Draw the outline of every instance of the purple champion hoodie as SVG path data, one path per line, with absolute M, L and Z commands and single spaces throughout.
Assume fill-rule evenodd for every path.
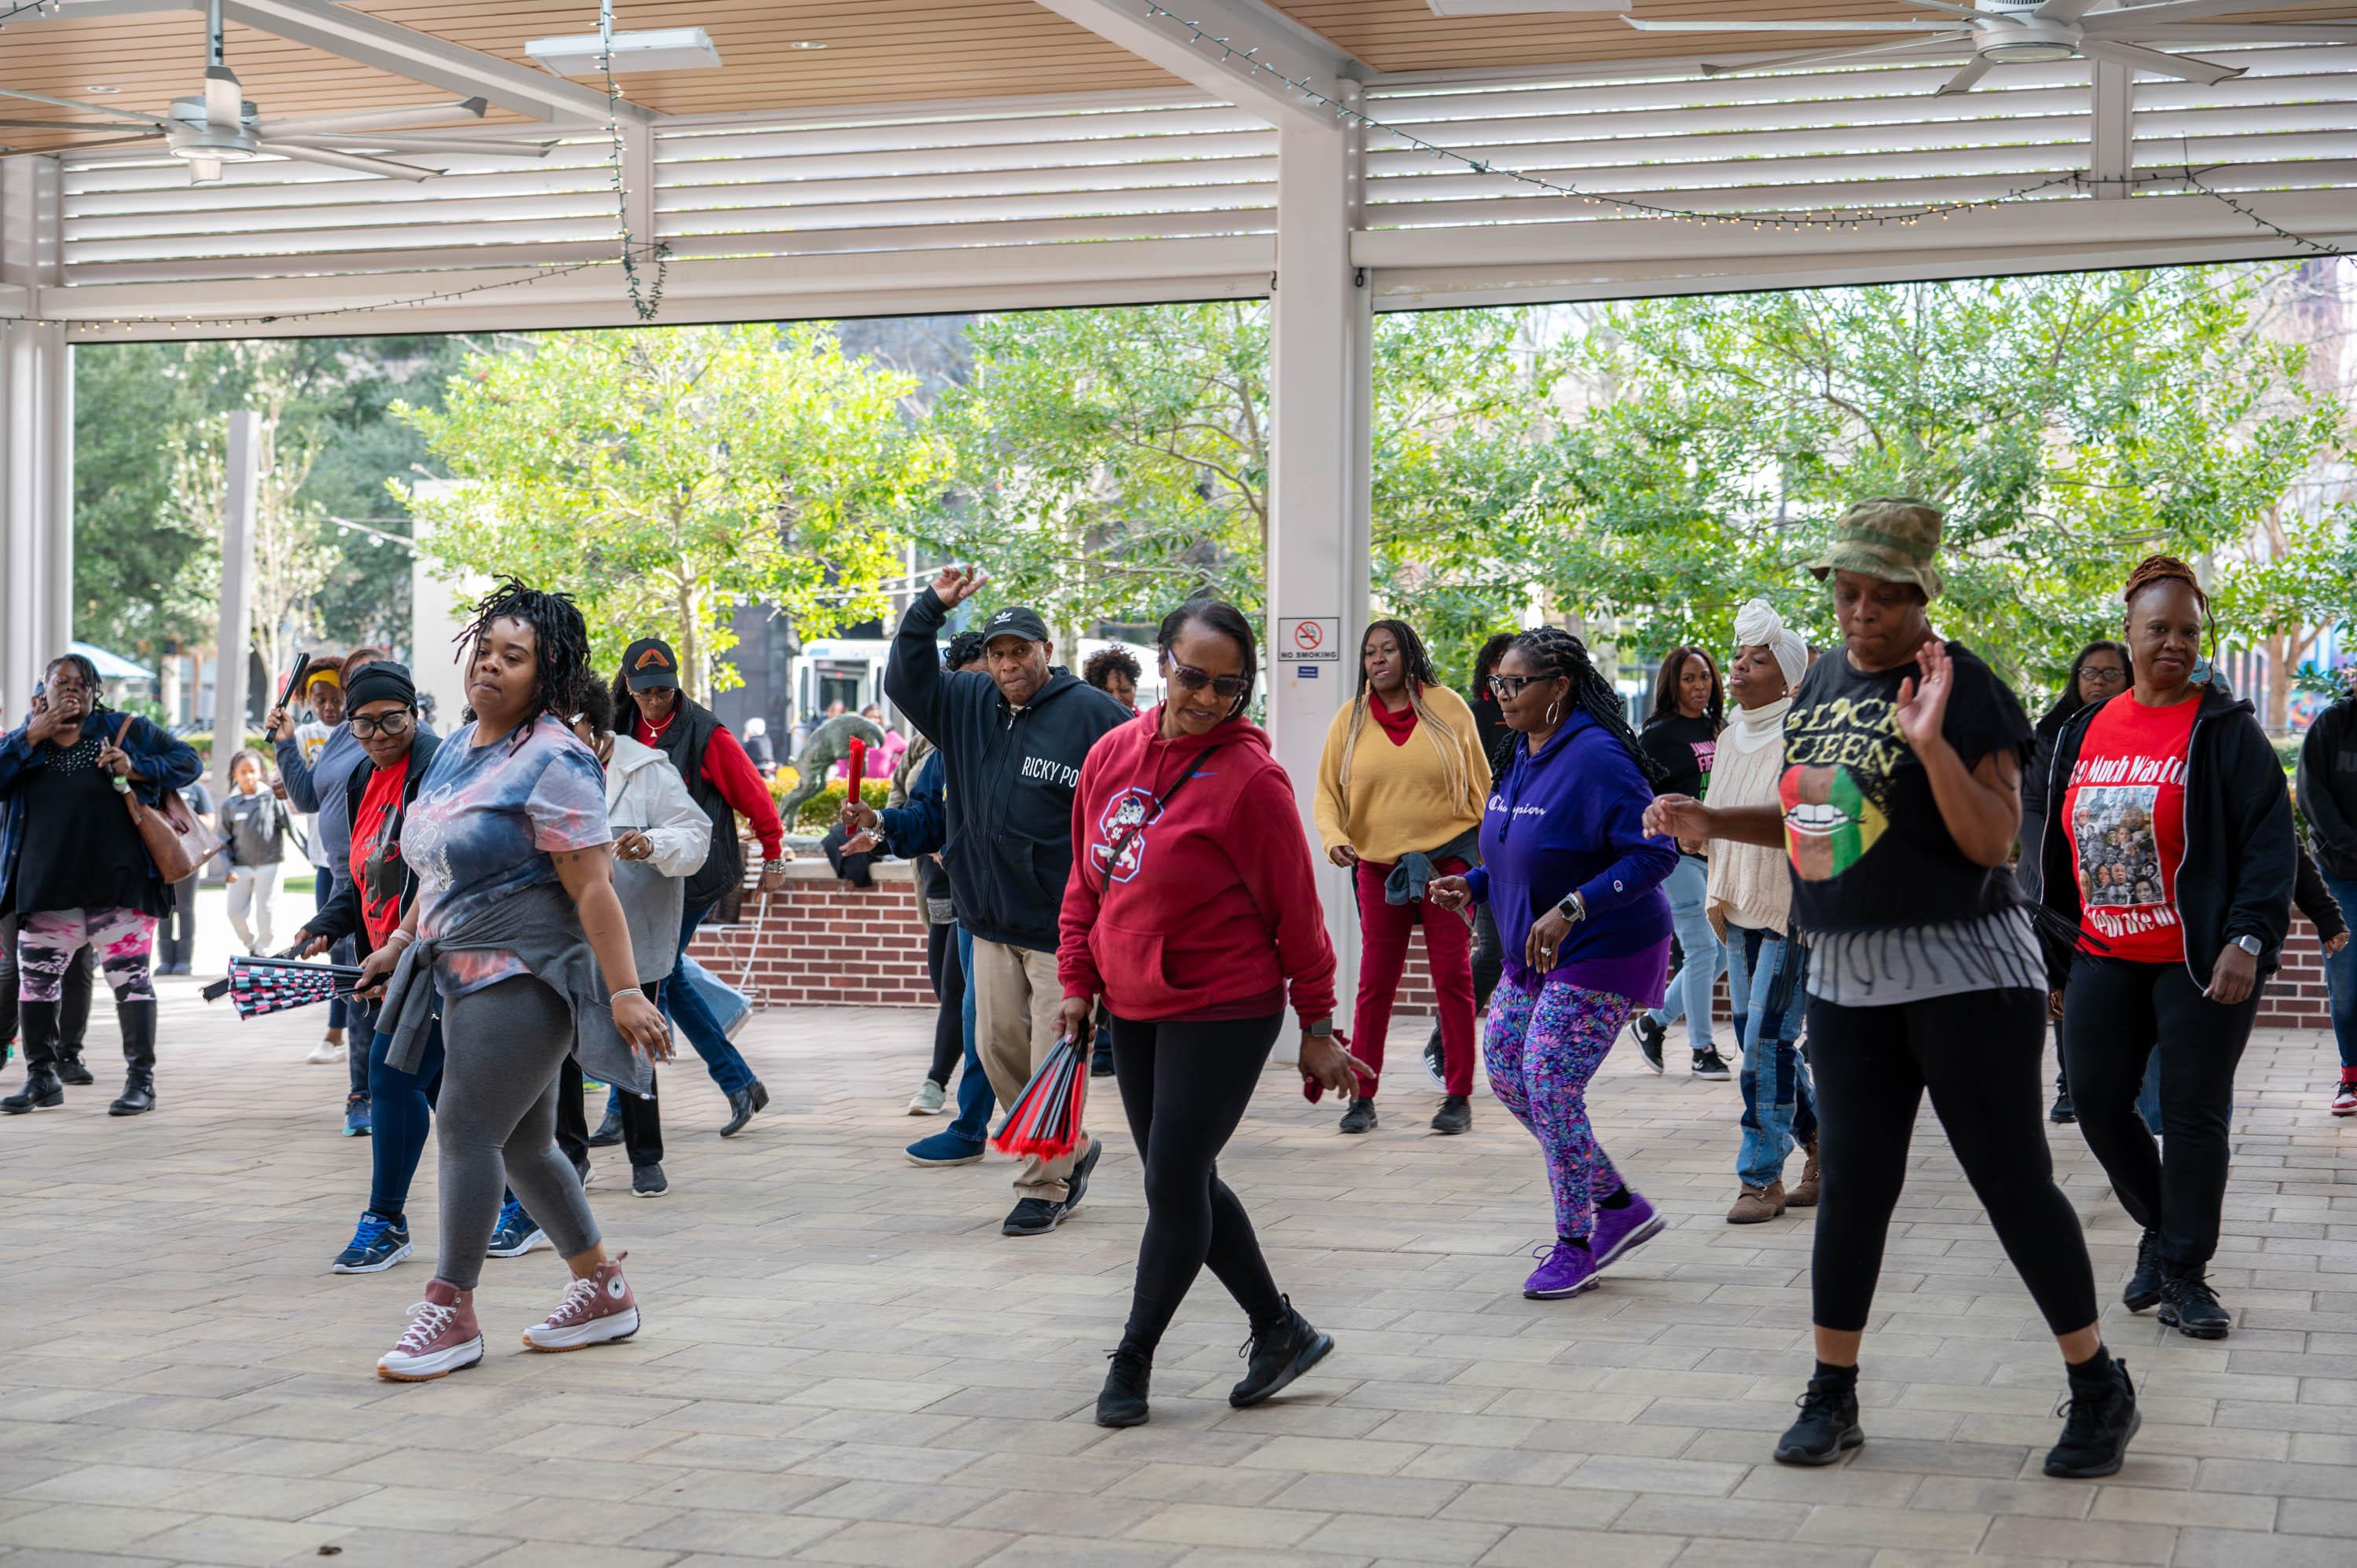
M 1529 930 L 1538 916 L 1577 889 L 1583 896 L 1588 918 L 1572 927 L 1546 979 L 1622 997 L 1640 1006 L 1659 1006 L 1663 999 L 1672 928 L 1669 906 L 1661 886 L 1678 863 L 1672 840 L 1644 835 L 1641 820 L 1654 793 L 1624 745 L 1587 714 L 1575 711 L 1535 757 L 1515 737 L 1507 770 L 1492 789 L 1480 827 L 1481 865 L 1468 874 L 1475 900 L 1490 905 L 1504 951 L 1506 978 L 1527 985 L 1534 975 L 1522 961 Z

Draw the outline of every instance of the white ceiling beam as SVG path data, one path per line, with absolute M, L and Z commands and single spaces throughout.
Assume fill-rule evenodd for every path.
M 1343 83 L 1370 74 L 1368 68 L 1327 38 L 1259 0 L 1035 0 L 1038 4 L 1179 78 L 1277 125 L 1334 125 L 1339 116 L 1286 82 L 1288 78 L 1337 102 L 1343 99 Z

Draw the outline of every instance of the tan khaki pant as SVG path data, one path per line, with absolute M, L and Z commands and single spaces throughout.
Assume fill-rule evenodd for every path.
M 972 979 L 976 1003 L 976 1050 L 1003 1114 L 1016 1101 L 1054 1045 L 1062 997 L 1055 954 L 974 940 Z M 1023 1158 L 1013 1187 L 1019 1197 L 1039 1197 L 1060 1203 L 1068 1197 L 1067 1177 L 1087 1142 L 1077 1141 L 1074 1154 L 1052 1162 L 1031 1156 Z

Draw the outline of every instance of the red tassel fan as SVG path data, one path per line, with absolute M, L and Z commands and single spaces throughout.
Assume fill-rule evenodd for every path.
M 1054 1160 L 1072 1153 L 1077 1145 L 1089 1077 L 1088 1064 L 1084 1054 L 1069 1036 L 1058 1041 L 1010 1111 L 991 1145 L 1005 1154 Z

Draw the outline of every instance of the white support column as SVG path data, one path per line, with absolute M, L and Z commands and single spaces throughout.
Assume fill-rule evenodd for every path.
M 44 293 L 58 282 L 60 166 L 54 156 L 0 158 L 0 706 L 7 728 L 24 721 L 32 687 L 48 660 L 65 650 L 72 634 L 72 355 L 62 324 L 38 318 Z
M 229 789 L 228 766 L 244 742 L 248 690 L 249 650 L 253 644 L 251 607 L 254 562 L 254 528 L 258 479 L 260 419 L 253 411 L 236 411 L 228 415 L 222 525 L 221 590 L 216 647 L 218 674 L 215 693 L 212 789 L 217 798 L 224 798 Z
M 2093 102 L 2089 174 L 2097 182 L 2093 192 L 2097 199 L 2125 200 L 2131 193 L 2125 181 L 2134 169 L 2134 70 L 2126 65 L 2100 60 L 2093 63 Z
M 1339 126 L 1279 129 L 1278 268 L 1272 305 L 1272 474 L 1268 561 L 1270 728 L 1277 757 L 1293 780 L 1305 828 L 1318 845 L 1312 811 L 1320 751 L 1333 716 L 1355 690 L 1355 648 L 1368 618 L 1371 547 L 1372 289 L 1351 259 L 1358 215 L 1361 145 L 1356 130 Z M 1322 864 L 1321 896 L 1338 955 L 1341 1016 L 1346 1028 L 1358 964 L 1357 918 L 1348 874 Z

